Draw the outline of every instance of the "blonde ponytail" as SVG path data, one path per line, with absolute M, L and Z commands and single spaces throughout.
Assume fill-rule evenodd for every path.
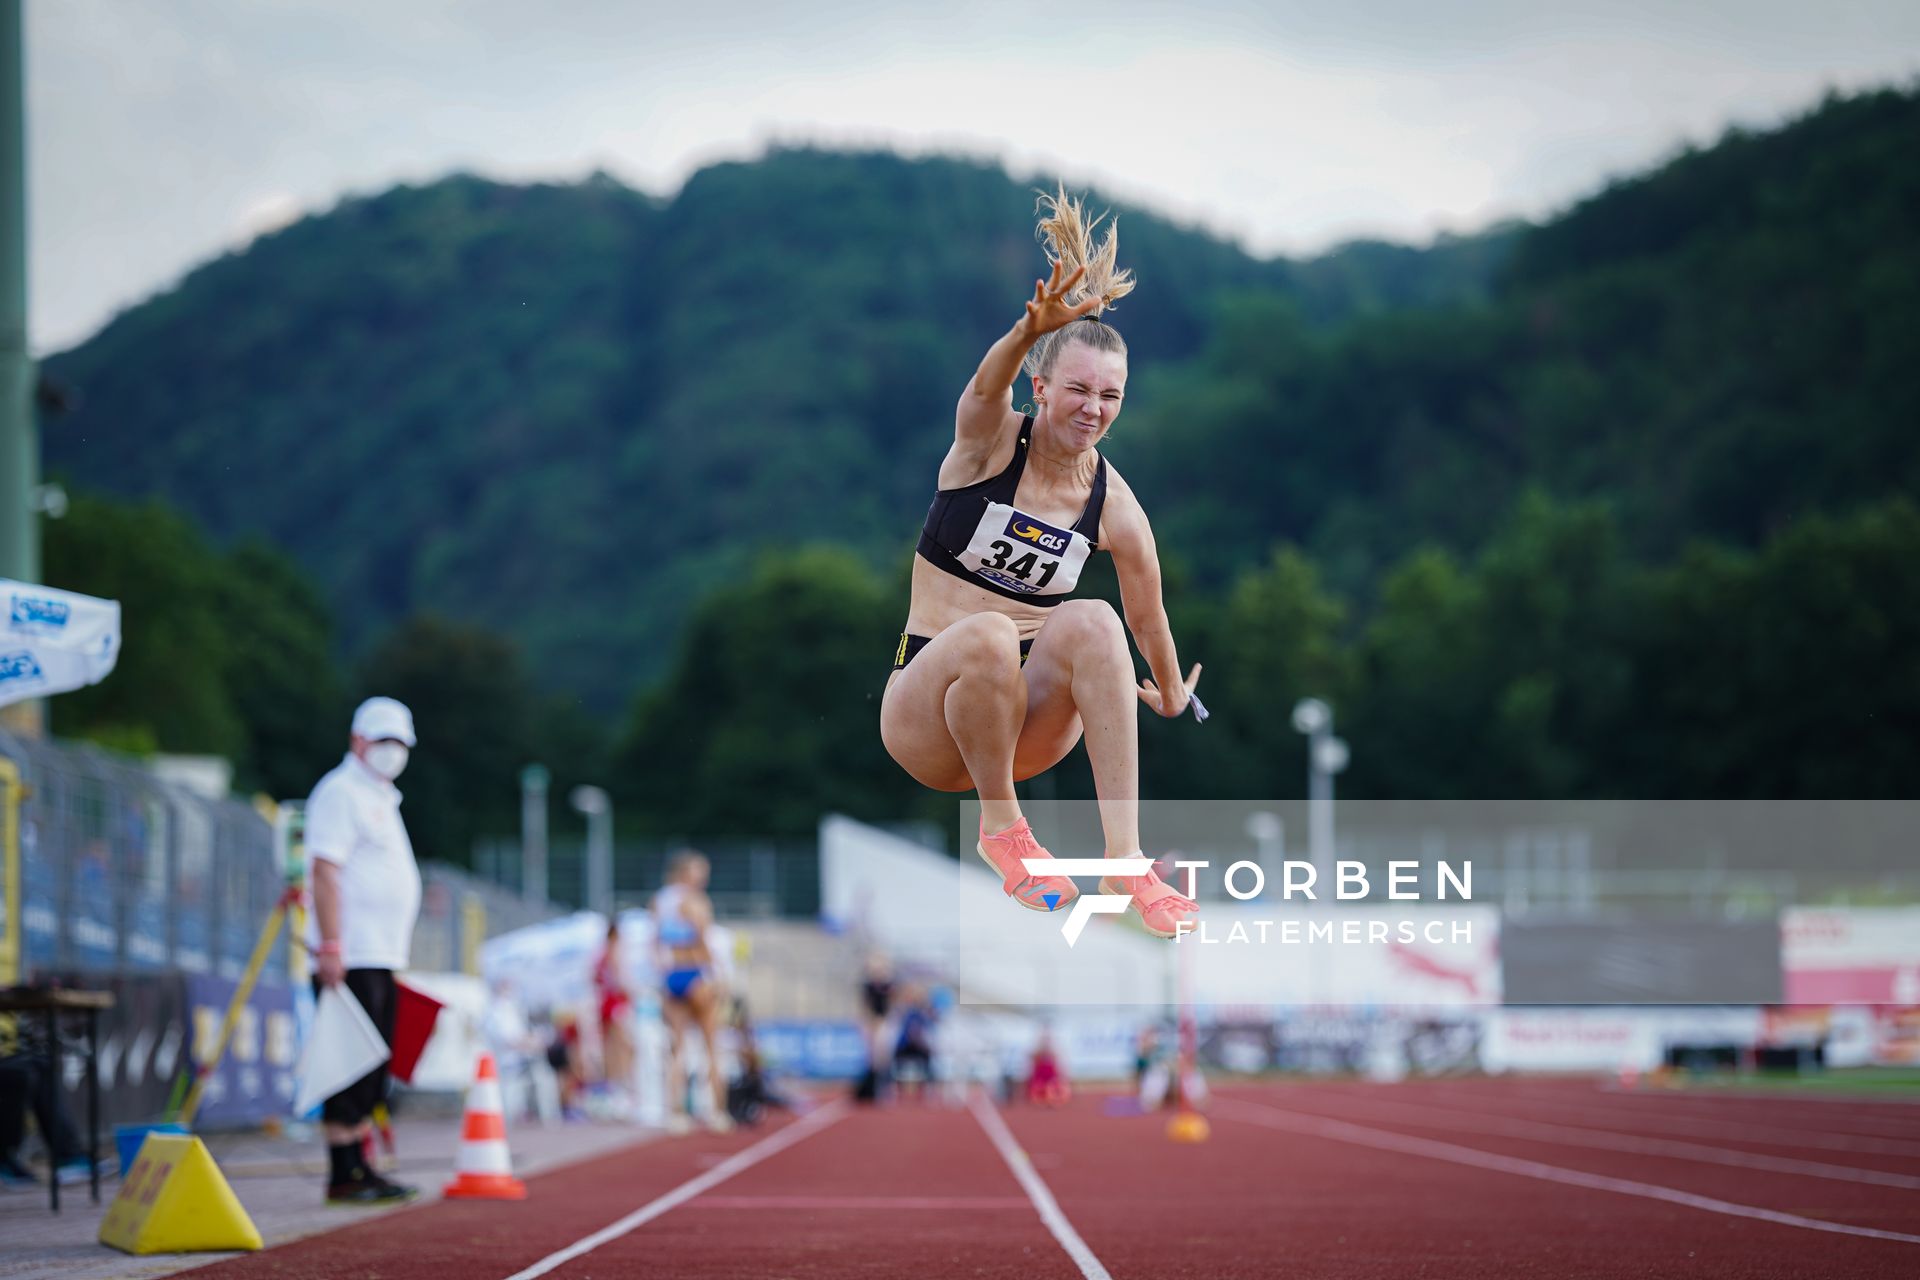
M 1098 315 L 1134 289 L 1135 283 L 1132 272 L 1117 269 L 1117 219 L 1105 215 L 1090 222 L 1081 202 L 1068 194 L 1062 184 L 1054 195 L 1040 193 L 1036 209 L 1043 214 L 1035 235 L 1046 242 L 1049 264 L 1059 262 L 1065 275 L 1084 265 L 1086 273 L 1067 298 L 1075 304 L 1097 296 L 1102 302 L 1093 314 Z M 1107 222 L 1106 234 L 1096 249 L 1092 237 L 1102 221 Z
M 1041 215 L 1035 236 L 1044 242 L 1049 265 L 1059 264 L 1063 278 L 1084 265 L 1086 271 L 1065 299 L 1075 305 L 1094 297 L 1100 300 L 1087 319 L 1096 318 L 1136 287 L 1132 272 L 1117 267 L 1117 218 L 1104 215 L 1090 222 L 1082 203 L 1067 193 L 1062 183 L 1052 195 L 1040 191 L 1036 209 Z M 1029 376 L 1046 377 L 1064 346 L 1076 340 L 1099 349 L 1126 352 L 1125 342 L 1109 324 L 1075 322 L 1040 338 L 1028 352 L 1022 367 Z M 1092 237 L 1102 221 L 1107 222 L 1106 233 L 1096 248 Z

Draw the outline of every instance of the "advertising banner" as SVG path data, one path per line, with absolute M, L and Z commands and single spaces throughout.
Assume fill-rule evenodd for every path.
M 795 1019 L 762 1021 L 755 1025 L 755 1044 L 769 1069 L 775 1073 L 812 1079 L 854 1079 L 868 1066 L 868 1046 L 859 1026 L 851 1020 Z
M 1510 1008 L 1490 1012 L 1482 1055 L 1487 1071 L 1646 1071 L 1662 1065 L 1669 1045 L 1751 1047 L 1761 1040 L 1766 1023 L 1759 1007 L 1721 1008 L 1698 1006 L 1666 1009 L 1626 1008 Z
M 108 992 L 115 998 L 113 1007 L 99 1014 L 98 1081 L 103 1133 L 115 1124 L 159 1120 L 174 1092 L 177 1077 L 191 1069 L 187 1054 L 187 1005 L 184 979 L 175 973 L 121 975 L 71 974 L 60 976 L 60 985 Z M 69 1017 L 61 1020 L 64 1102 L 77 1125 L 84 1126 L 87 1102 L 84 1051 L 84 1026 L 78 1018 Z M 44 1049 L 40 1017 L 21 1017 L 24 1044 L 34 1053 Z
M 0 579 L 0 598 L 6 601 L 7 613 L 0 621 L 0 707 L 30 697 L 44 697 L 97 683 L 113 670 L 120 645 L 120 603 L 10 579 Z
M 1770 915 L 1750 920 L 1687 917 L 1610 920 L 1545 919 L 1507 920 L 1502 929 L 1501 958 L 1506 1004 L 1572 1004 L 1649 1005 L 1689 1003 L 1779 1003 L 1783 990 L 1779 921 Z
M 297 1038 L 291 987 L 262 981 L 256 985 L 242 1011 L 224 1056 L 207 1084 L 196 1123 L 202 1127 L 243 1126 L 290 1113 L 294 1103 Z M 237 984 L 227 978 L 195 974 L 185 979 L 191 1029 L 190 1049 L 194 1064 L 209 1060 L 216 1047 L 223 1020 Z
M 1786 1001 L 1797 1004 L 1920 1005 L 1920 907 L 1850 907 L 1820 908 L 1798 907 L 1783 913 L 1782 938 Z

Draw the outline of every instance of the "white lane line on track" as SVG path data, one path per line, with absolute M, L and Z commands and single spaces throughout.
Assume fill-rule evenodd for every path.
M 889 1196 L 885 1197 L 777 1195 L 706 1195 L 687 1207 L 694 1210 L 717 1209 L 757 1209 L 850 1210 L 865 1212 L 876 1210 L 910 1210 L 915 1211 L 980 1210 L 1003 1211 L 1027 1206 L 1029 1202 L 1021 1196 L 989 1197 Z
M 1555 1103 L 1580 1101 L 1621 1114 L 1682 1114 L 1739 1118 L 1752 1115 L 1756 1104 L 1780 1104 L 1770 1107 L 1776 1120 L 1816 1128 L 1836 1123 L 1852 1123 L 1866 1126 L 1861 1132 L 1871 1134 L 1885 1132 L 1889 1123 L 1911 1138 L 1920 1139 L 1920 1098 L 1888 1094 L 1855 1093 L 1837 1096 L 1809 1091 L 1804 1094 L 1731 1085 L 1723 1087 L 1649 1083 L 1625 1084 L 1598 1078 L 1584 1081 L 1556 1081 L 1553 1087 L 1524 1090 L 1519 1096 Z M 1487 1096 L 1463 1080 L 1435 1080 L 1434 1084 L 1460 1096 Z
M 1818 1132 L 1903 1141 L 1910 1146 L 1920 1145 L 1920 1105 L 1903 1101 L 1908 1112 L 1895 1115 L 1888 1107 L 1839 1110 L 1832 1099 L 1821 1098 L 1822 1108 L 1795 1109 L 1792 1099 L 1776 1093 L 1735 1095 L 1728 1097 L 1703 1098 L 1687 1091 L 1687 1086 L 1630 1091 L 1616 1086 L 1596 1086 L 1588 1096 L 1590 1102 L 1614 1108 L 1618 1113 L 1653 1119 L 1674 1115 L 1726 1121 L 1760 1113 L 1787 1132 Z
M 1668 1139 L 1584 1129 L 1532 1120 L 1462 1113 L 1456 1109 L 1382 1099 L 1357 1099 L 1363 1114 L 1346 1118 L 1392 1123 L 1392 1113 L 1401 1115 L 1401 1123 L 1492 1137 L 1509 1137 L 1552 1144 L 1623 1152 L 1910 1190 L 1920 1190 L 1920 1177 L 1730 1149 Z
M 1024 1190 L 1053 1236 L 1080 1269 L 1085 1280 L 1111 1280 L 1110 1274 L 1070 1223 L 995 1109 L 978 1091 L 969 1098 L 970 1110 Z
M 1909 1158 L 1920 1156 L 1920 1142 L 1793 1128 L 1765 1127 L 1728 1118 L 1710 1119 L 1689 1115 L 1657 1114 L 1658 1108 L 1642 1110 L 1580 1104 L 1535 1097 L 1520 1096 L 1496 1103 L 1502 1115 L 1516 1107 L 1543 1110 L 1554 1119 L 1583 1127 L 1604 1126 L 1609 1132 L 1622 1126 L 1651 1126 L 1673 1133 L 1688 1133 L 1698 1137 L 1727 1138 L 1761 1145 L 1808 1150 L 1828 1150 Z M 1496 1114 L 1485 1108 L 1494 1100 L 1475 1094 L 1471 1099 L 1463 1093 L 1441 1094 L 1450 1101 L 1430 1103 L 1474 1115 Z M 1453 1105 L 1470 1102 L 1478 1105 Z
M 1642 1086 L 1629 1088 L 1613 1083 L 1594 1082 L 1584 1096 L 1587 1102 L 1621 1114 L 1653 1118 L 1675 1115 L 1724 1120 L 1750 1117 L 1758 1111 L 1788 1132 L 1833 1132 L 1876 1138 L 1889 1136 L 1920 1144 L 1920 1099 L 1854 1097 L 1847 1099 L 1823 1096 L 1804 1099 L 1819 1105 L 1796 1106 L 1802 1100 L 1781 1092 L 1728 1087 L 1722 1092 L 1682 1085 L 1672 1087 Z
M 1372 1148 L 1420 1156 L 1552 1182 L 1667 1202 L 1717 1213 L 1817 1231 L 1920 1245 L 1920 1235 L 1842 1224 L 1702 1196 L 1654 1184 L 1594 1174 L 1457 1145 L 1231 1099 L 1217 1099 L 1211 1110 L 1268 1127 Z
M 1890 1093 L 1823 1093 L 1812 1090 L 1800 1091 L 1741 1086 L 1733 1086 L 1716 1093 L 1682 1092 L 1676 1094 L 1654 1095 L 1608 1083 L 1595 1085 L 1594 1092 L 1603 1096 L 1644 1097 L 1650 1100 L 1657 1097 L 1689 1102 L 1737 1104 L 1748 1101 L 1770 1101 L 1794 1104 L 1804 1103 L 1835 1107 L 1846 1106 L 1871 1111 L 1906 1108 L 1909 1114 L 1896 1117 L 1905 1122 L 1920 1121 L 1920 1097 Z
M 821 1130 L 845 1116 L 849 1104 L 839 1100 L 813 1112 L 793 1124 L 732 1155 L 713 1168 L 649 1202 L 638 1210 L 513 1274 L 507 1280 L 533 1280 L 657 1218 L 716 1185 Z

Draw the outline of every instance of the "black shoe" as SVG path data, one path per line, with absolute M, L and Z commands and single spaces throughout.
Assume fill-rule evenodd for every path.
M 353 1206 L 395 1204 L 413 1200 L 418 1194 L 417 1189 L 390 1182 L 371 1171 L 361 1170 L 349 1181 L 332 1183 L 327 1187 L 326 1200 L 327 1204 Z
M 399 1200 L 411 1200 L 417 1198 L 420 1193 L 418 1188 L 409 1185 L 396 1183 L 376 1173 L 371 1175 L 374 1182 L 382 1188 L 389 1198 Z

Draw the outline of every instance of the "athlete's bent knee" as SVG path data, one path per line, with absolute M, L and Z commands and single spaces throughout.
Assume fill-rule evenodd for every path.
M 1070 634 L 1076 643 L 1076 648 L 1089 642 L 1097 643 L 1124 638 L 1124 627 L 1116 611 L 1109 602 L 1098 599 L 1083 599 L 1064 602 L 1055 609 L 1054 614 L 1045 624 L 1047 629 L 1057 628 Z
M 971 615 L 950 627 L 957 658 L 966 671 L 989 671 L 999 674 L 1018 673 L 1020 654 L 1018 629 L 1012 619 L 995 612 Z

